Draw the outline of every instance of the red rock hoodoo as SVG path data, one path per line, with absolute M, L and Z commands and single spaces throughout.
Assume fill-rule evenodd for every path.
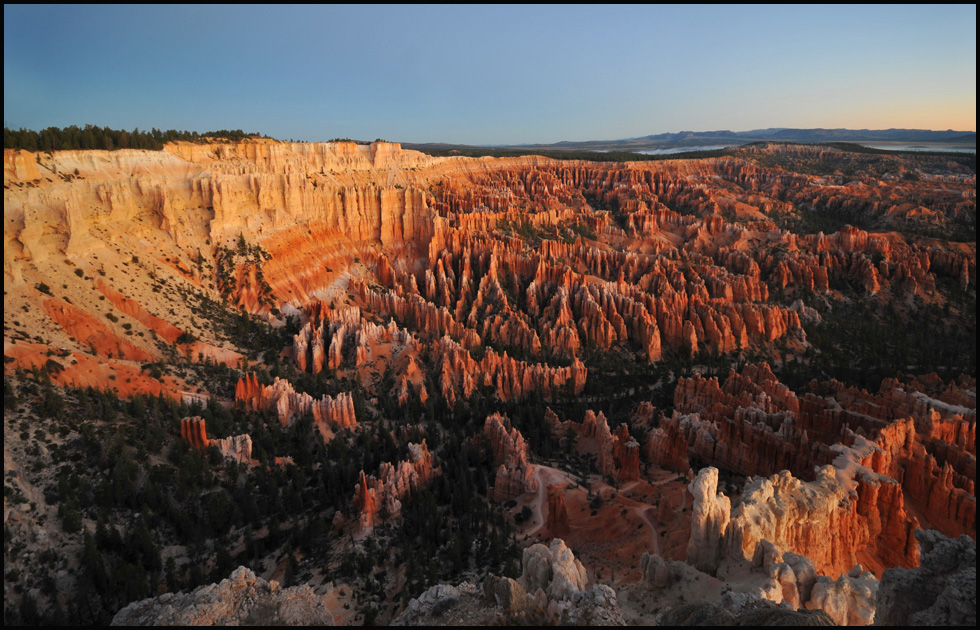
M 885 379 L 877 396 L 830 382 L 833 396 L 806 395 L 801 398 L 777 381 L 765 363 L 731 373 L 722 387 L 716 379 L 680 379 L 675 394 L 675 413 L 650 434 L 647 451 L 655 460 L 683 471 L 689 457 L 742 474 L 767 476 L 744 490 L 739 506 L 733 507 L 728 539 L 749 560 L 759 540 L 769 540 L 781 548 L 810 558 L 821 573 L 837 575 L 860 563 L 877 567 L 918 565 L 918 552 L 913 533 L 920 525 L 942 529 L 950 535 L 976 535 L 975 514 L 975 409 L 953 405 L 916 389 L 920 382 Z M 934 386 L 949 400 L 972 401 L 976 382 Z M 913 516 L 906 504 L 915 508 Z
M 500 502 L 515 498 L 526 493 L 538 491 L 538 484 L 534 467 L 528 460 L 528 448 L 520 432 L 510 426 L 509 420 L 504 416 L 494 414 L 487 417 L 484 426 L 484 435 L 488 438 L 493 457 L 493 461 L 497 469 L 492 491 L 490 495 L 493 500 Z
M 377 476 L 367 475 L 361 470 L 360 480 L 356 486 L 353 501 L 360 529 L 367 530 L 388 519 L 396 518 L 401 514 L 402 500 L 411 495 L 414 490 L 429 483 L 436 472 L 433 468 L 432 457 L 424 440 L 421 444 L 409 443 L 409 460 L 402 461 L 395 465 L 388 462 L 382 463 Z

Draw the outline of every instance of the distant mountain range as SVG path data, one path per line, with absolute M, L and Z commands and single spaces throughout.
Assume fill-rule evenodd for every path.
M 976 146 L 976 132 L 948 130 L 940 131 L 913 129 L 892 129 L 880 130 L 770 128 L 736 132 L 725 130 L 700 132 L 688 131 L 658 134 L 618 140 L 566 141 L 550 144 L 496 145 L 500 148 L 515 149 L 537 149 L 603 151 L 637 151 L 718 145 L 735 145 L 763 141 L 814 143 L 827 142 L 892 142 L 915 143 L 941 143 L 962 146 Z M 433 144 L 405 144 L 406 148 L 463 148 L 467 145 Z

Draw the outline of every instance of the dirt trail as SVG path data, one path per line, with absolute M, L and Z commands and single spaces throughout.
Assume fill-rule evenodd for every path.
M 551 467 L 536 464 L 534 476 L 538 483 L 538 489 L 530 505 L 532 509 L 532 515 L 530 521 L 530 527 L 527 532 L 527 536 L 534 536 L 544 527 L 546 520 L 544 511 L 547 504 L 547 488 L 551 485 L 559 484 L 567 485 L 570 481 L 567 473 Z

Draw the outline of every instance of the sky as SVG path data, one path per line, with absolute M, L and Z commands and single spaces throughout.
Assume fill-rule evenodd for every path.
M 324 141 L 332 138 L 477 144 L 507 144 L 620 139 L 666 132 L 755 129 L 772 127 L 877 129 L 902 128 L 976 131 L 976 6 L 583 6 L 324 6 L 4 6 L 4 125 L 34 129 L 90 124 L 120 128 L 192 130 L 243 129 L 285 139 Z

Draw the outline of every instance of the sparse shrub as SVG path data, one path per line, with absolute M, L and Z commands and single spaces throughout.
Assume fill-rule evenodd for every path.
M 64 367 L 59 363 L 52 359 L 48 359 L 45 364 L 44 369 L 49 374 L 57 374 L 63 371 Z
M 189 332 L 185 331 L 176 339 L 176 344 L 188 344 L 192 343 L 196 341 L 196 337 Z

